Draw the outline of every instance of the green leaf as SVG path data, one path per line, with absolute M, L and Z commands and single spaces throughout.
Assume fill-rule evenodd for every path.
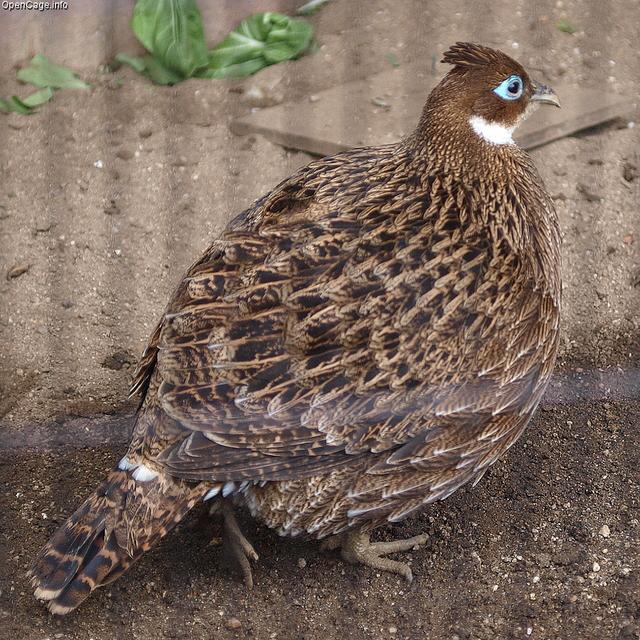
M 165 67 L 156 59 L 150 55 L 140 57 L 130 56 L 126 54 L 118 54 L 115 59 L 118 63 L 130 65 L 136 71 L 150 78 L 155 84 L 164 85 L 172 85 L 184 80 L 182 76 Z
M 28 115 L 32 112 L 32 108 L 27 105 L 18 97 L 14 95 L 10 98 L 10 102 L 12 110 L 17 113 L 24 115 Z
M 54 92 L 50 87 L 47 87 L 30 95 L 22 100 L 22 103 L 28 107 L 33 108 L 39 106 L 48 102 L 53 98 Z
M 563 19 L 559 20 L 556 26 L 558 30 L 564 33 L 571 34 L 569 35 L 576 33 L 576 28 L 571 25 L 568 21 Z
M 130 66 L 139 73 L 144 73 L 146 68 L 145 60 L 141 57 L 131 56 L 127 54 L 121 53 L 116 55 L 115 59 L 118 63 L 123 64 Z
M 397 57 L 394 53 L 387 53 L 385 56 L 386 60 L 395 68 L 399 68 L 400 64 Z
M 266 66 L 263 60 L 259 59 L 253 59 L 242 63 L 234 64 L 220 68 L 208 68 L 203 70 L 199 76 L 203 78 L 217 79 L 232 78 L 239 78 L 246 77 L 255 73 Z
M 67 68 L 53 63 L 41 54 L 37 54 L 31 61 L 30 66 L 18 71 L 17 77 L 20 81 L 44 88 L 50 87 L 55 89 L 62 88 L 73 88 L 86 89 L 90 86 L 78 78 L 77 78 L 71 70 Z
M 296 10 L 296 14 L 306 16 L 314 14 L 322 8 L 326 4 L 331 0 L 311 0 Z
M 209 67 L 204 76 L 217 78 L 228 77 L 241 77 L 253 74 L 264 67 L 300 56 L 309 48 L 313 37 L 313 28 L 308 22 L 273 12 L 254 14 L 246 19 L 217 46 L 209 54 Z
M 45 88 L 30 95 L 26 98 L 22 99 L 14 95 L 8 100 L 4 99 L 0 99 L 0 110 L 7 113 L 12 112 L 24 115 L 28 115 L 34 112 L 34 108 L 47 102 L 53 97 L 54 91 L 50 88 Z
M 201 16 L 195 0 L 138 0 L 135 6 L 131 26 L 138 39 L 163 69 L 179 75 L 181 79 L 193 76 L 196 70 L 208 65 L 208 54 Z M 159 78 L 167 79 L 169 75 L 156 72 L 149 72 Z M 170 82 L 161 82 L 162 85 Z
M 33 112 L 32 108 L 25 104 L 21 99 L 16 96 L 12 96 L 11 98 L 7 99 L 0 99 L 0 110 L 7 113 L 15 112 L 24 115 L 28 115 Z
M 178 74 L 172 70 L 167 68 L 158 60 L 152 56 L 147 56 L 144 58 L 146 75 L 156 84 L 163 85 L 172 85 L 180 82 L 185 79 L 183 76 Z

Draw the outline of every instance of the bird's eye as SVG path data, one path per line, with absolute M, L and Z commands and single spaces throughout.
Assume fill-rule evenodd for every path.
M 522 96 L 524 89 L 524 84 L 522 78 L 514 74 L 499 84 L 493 91 L 496 95 L 505 100 L 516 100 Z

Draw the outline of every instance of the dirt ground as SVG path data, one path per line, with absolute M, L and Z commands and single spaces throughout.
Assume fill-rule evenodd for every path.
M 580 85 L 628 96 L 640 96 L 637 43 L 640 38 L 640 5 L 634 0 L 605 3 L 590 1 L 525 2 L 384 0 L 334 0 L 312 19 L 321 49 L 299 61 L 280 65 L 242 82 L 188 81 L 172 88 L 157 88 L 127 69 L 111 74 L 77 67 L 93 86 L 90 92 L 60 92 L 33 117 L 0 116 L 0 618 L 0 639 L 89 638 L 249 638 L 264 639 L 423 638 L 437 640 L 552 639 L 640 639 L 640 133 L 638 108 L 623 119 L 537 149 L 532 153 L 558 208 L 564 236 L 564 318 L 558 374 L 527 434 L 475 489 L 466 490 L 379 535 L 380 539 L 429 533 L 427 546 L 409 555 L 416 578 L 411 585 L 366 568 L 344 565 L 335 554 L 320 552 L 316 543 L 286 540 L 248 520 L 244 522 L 260 555 L 252 592 L 223 567 L 220 548 L 206 544 L 219 530 L 216 522 L 199 527 L 196 513 L 120 581 L 96 593 L 74 616 L 54 619 L 33 599 L 25 573 L 40 546 L 124 452 L 133 404 L 125 402 L 132 368 L 180 275 L 231 217 L 311 157 L 273 145 L 259 136 L 234 137 L 228 123 L 251 109 L 244 95 L 250 86 L 275 87 L 283 100 L 301 99 L 334 85 L 388 69 L 391 52 L 402 65 L 415 59 L 430 62 L 455 40 L 474 40 L 505 49 L 548 83 L 568 75 Z M 0 96 L 20 89 L 9 72 L 0 78 Z M 578 28 L 572 36 L 555 28 L 562 18 Z M 365 116 L 370 105 L 352 105 Z

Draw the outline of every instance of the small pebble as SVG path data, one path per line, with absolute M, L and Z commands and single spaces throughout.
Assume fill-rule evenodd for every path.
M 105 358 L 102 362 L 102 366 L 115 371 L 121 371 L 125 366 L 129 366 L 135 362 L 135 358 L 127 352 L 122 350 L 118 350 Z
M 602 537 L 607 538 L 610 536 L 610 530 L 609 526 L 605 524 L 600 528 L 599 533 Z
M 181 167 L 187 167 L 185 166 L 192 164 L 196 164 L 194 163 L 189 161 L 186 156 L 181 155 L 177 159 L 172 162 L 172 166 Z
M 94 162 L 94 166 L 99 169 L 102 169 L 103 167 L 104 166 L 102 161 L 100 160 L 98 160 Z
M 108 215 L 116 215 L 120 213 L 120 210 L 118 206 L 115 201 L 116 200 L 111 200 L 108 206 L 107 206 L 103 209 L 105 214 Z
M 631 182 L 635 180 L 638 176 L 638 170 L 637 166 L 632 163 L 626 162 L 623 167 L 623 177 L 627 182 Z
M 228 629 L 237 630 L 235 629 L 240 629 L 242 625 L 239 619 L 235 618 L 236 617 L 232 617 L 228 619 L 227 619 L 225 623 L 225 625 Z
M 301 569 L 306 567 L 307 565 L 307 560 L 301 557 L 302 558 L 298 558 L 297 563 L 298 567 L 301 568 Z
M 601 567 L 600 567 L 599 563 L 595 562 L 594 561 L 592 568 L 593 572 L 599 572 Z
M 372 104 L 376 106 L 380 107 L 386 110 L 390 110 L 391 106 L 387 101 L 380 97 L 375 97 L 371 99 Z
M 254 85 L 246 89 L 242 97 L 242 101 L 255 108 L 263 108 L 277 105 L 283 102 L 284 96 L 282 90 L 274 86 L 268 86 Z
M 134 151 L 129 148 L 125 147 L 121 147 L 116 153 L 117 157 L 123 160 L 129 160 L 133 158 L 134 156 Z
M 31 264 L 22 263 L 24 264 L 18 264 L 12 267 L 7 273 L 7 279 L 11 280 L 17 278 L 22 275 L 28 272 L 30 268 Z

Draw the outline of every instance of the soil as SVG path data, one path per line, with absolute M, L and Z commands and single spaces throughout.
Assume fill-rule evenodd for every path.
M 573 0 L 533 3 L 394 0 L 333 1 L 312 18 L 321 48 L 314 54 L 243 81 L 188 81 L 171 88 L 157 88 L 127 68 L 113 74 L 86 68 L 82 74 L 94 85 L 89 92 L 62 91 L 34 116 L 2 116 L 0 126 L 0 487 L 0 639 L 87 638 L 302 638 L 555 639 L 640 639 L 640 218 L 640 133 L 637 110 L 625 118 L 532 151 L 557 207 L 564 235 L 564 312 L 558 374 L 527 434 L 475 489 L 462 490 L 418 516 L 377 533 L 380 539 L 429 533 L 427 546 L 402 557 L 413 563 L 413 584 L 366 568 L 347 565 L 312 542 L 285 540 L 246 518 L 242 520 L 260 555 L 251 592 L 223 564 L 221 549 L 207 544 L 220 525 L 191 517 L 119 581 L 94 594 L 78 612 L 62 620 L 49 615 L 32 596 L 25 573 L 40 546 L 124 452 L 133 405 L 125 400 L 133 366 L 179 277 L 231 217 L 311 157 L 272 144 L 259 136 L 237 137 L 229 133 L 229 121 L 248 112 L 251 86 L 277 92 L 276 100 L 293 100 L 389 68 L 389 53 L 401 63 L 423 59 L 428 66 L 452 41 L 469 39 L 504 48 L 549 84 L 566 74 L 581 85 L 623 95 L 640 96 L 636 47 L 640 34 L 640 5 L 630 0 L 610 4 Z M 7 72 L 0 79 L 0 96 L 22 90 Z M 572 36 L 556 28 L 561 19 L 578 29 Z

